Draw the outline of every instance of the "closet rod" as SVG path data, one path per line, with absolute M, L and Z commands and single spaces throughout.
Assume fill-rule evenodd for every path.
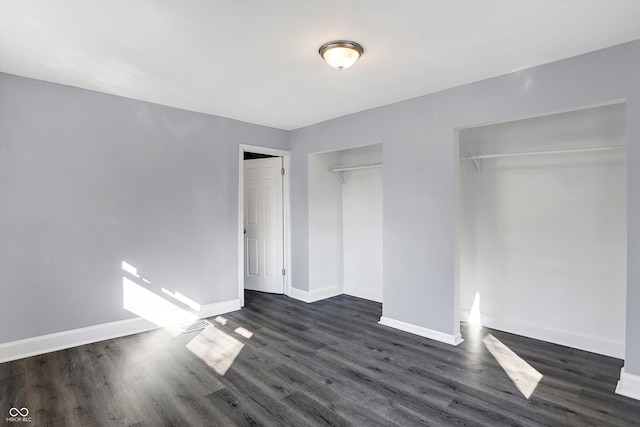
M 554 154 L 574 153 L 581 152 L 606 151 L 611 150 L 621 149 L 625 149 L 628 147 L 625 145 L 616 145 L 618 146 L 597 147 L 573 149 L 558 150 L 554 150 L 530 152 L 508 153 L 491 154 L 481 155 L 472 155 L 465 157 L 460 157 L 460 160 L 478 160 L 482 159 L 506 157 L 517 156 L 531 155 Z
M 331 168 L 327 169 L 334 174 L 338 179 L 344 186 L 345 182 L 338 172 L 365 169 L 376 168 L 381 168 L 383 163 L 373 163 L 366 165 L 350 166 L 346 166 Z
M 332 168 L 329 169 L 330 172 L 337 172 L 355 170 L 374 168 L 379 168 L 383 166 L 383 164 L 381 163 L 373 163 L 373 164 L 354 166 L 348 166 Z

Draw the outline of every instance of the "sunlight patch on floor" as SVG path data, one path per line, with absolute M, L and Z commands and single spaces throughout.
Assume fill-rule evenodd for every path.
M 235 329 L 234 332 L 248 339 L 252 337 L 253 335 L 253 333 L 242 327 L 239 327 Z
M 224 375 L 231 366 L 244 346 L 242 342 L 221 330 L 213 326 L 202 331 L 187 344 L 186 347 L 220 375 Z
M 483 339 L 484 344 L 509 377 L 514 384 L 527 400 L 529 399 L 535 390 L 543 375 L 491 334 L 487 334 Z

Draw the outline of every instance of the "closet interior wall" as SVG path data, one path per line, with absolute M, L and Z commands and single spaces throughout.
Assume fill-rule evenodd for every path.
M 626 287 L 626 149 L 613 149 L 604 151 L 512 156 L 484 159 L 478 164 L 463 158 L 468 155 L 547 151 L 591 147 L 606 147 L 626 145 L 626 103 L 605 106 L 498 124 L 459 130 L 460 158 L 460 292 L 461 320 L 478 322 L 486 326 L 619 358 L 624 358 Z
M 382 163 L 382 143 L 343 150 L 309 155 L 309 278 L 310 292 L 343 293 L 375 301 L 382 302 L 382 167 L 351 170 L 335 173 L 329 172 L 332 167 L 369 165 Z

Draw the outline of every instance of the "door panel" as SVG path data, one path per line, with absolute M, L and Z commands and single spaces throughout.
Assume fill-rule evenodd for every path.
M 277 277 L 278 264 L 277 249 L 277 240 L 270 238 L 265 240 L 265 276 L 271 278 Z
M 254 225 L 258 224 L 258 188 L 248 188 L 247 200 L 248 210 L 246 214 L 245 221 L 249 224 Z
M 284 279 L 282 274 L 283 264 L 283 179 L 281 174 L 282 162 L 282 157 L 244 160 L 244 190 L 245 198 L 244 203 L 245 231 L 245 289 L 276 293 L 284 293 Z
M 259 243 L 258 239 L 254 238 L 246 238 L 247 254 L 246 259 L 247 267 L 246 275 L 251 276 L 257 277 L 259 274 L 259 263 L 258 261 L 259 257 L 259 253 L 258 246 L 259 248 Z

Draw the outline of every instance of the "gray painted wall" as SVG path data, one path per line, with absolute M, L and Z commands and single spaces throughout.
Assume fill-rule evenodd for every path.
M 160 286 L 181 293 L 202 305 L 237 299 L 238 222 L 237 218 L 238 152 L 240 143 L 288 149 L 288 132 L 59 85 L 4 74 L 0 75 L 0 343 L 135 317 L 123 308 L 121 262 L 126 261 L 152 282 L 151 289 L 158 294 Z
M 384 316 L 419 326 L 454 335 L 458 331 L 457 269 L 458 159 L 456 128 L 501 121 L 600 104 L 622 99 L 628 99 L 628 251 L 626 349 L 625 369 L 630 374 L 640 375 L 640 78 L 640 40 L 600 51 L 359 113 L 293 131 L 291 135 L 292 159 L 292 206 L 293 285 L 304 290 L 308 289 L 308 250 L 307 157 L 309 153 L 341 149 L 380 141 L 384 143 L 383 217 L 384 229 L 383 234 Z
M 309 181 L 310 185 L 308 193 L 310 206 L 308 223 L 309 231 L 309 291 L 317 291 L 329 288 L 341 293 L 343 289 L 344 254 L 343 247 L 343 214 L 342 183 L 327 169 L 341 164 L 341 156 L 339 152 L 331 152 L 309 156 L 308 163 Z

